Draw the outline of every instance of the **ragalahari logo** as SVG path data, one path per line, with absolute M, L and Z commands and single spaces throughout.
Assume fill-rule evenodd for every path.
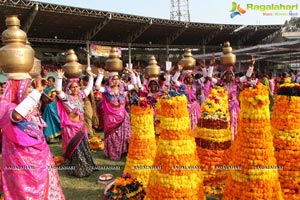
M 233 18 L 238 15 L 245 14 L 246 12 L 246 10 L 240 7 L 240 4 L 236 5 L 238 4 L 236 2 L 232 2 L 232 9 L 229 11 L 231 12 L 230 17 Z

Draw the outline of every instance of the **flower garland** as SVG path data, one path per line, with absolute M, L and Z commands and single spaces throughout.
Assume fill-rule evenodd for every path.
M 217 86 L 212 88 L 207 99 L 205 101 L 201 106 L 201 115 L 197 125 L 194 130 L 194 136 L 196 141 L 197 147 L 197 151 L 200 162 L 200 165 L 204 172 L 204 185 L 206 193 L 216 193 L 216 188 L 220 188 L 222 191 L 222 182 L 224 182 L 228 174 L 228 171 L 222 170 L 217 169 L 218 166 L 224 166 L 226 163 L 223 158 L 225 154 L 231 146 L 232 135 L 229 124 L 228 97 L 228 92 L 221 87 Z
M 149 181 L 147 188 L 147 193 L 145 199 L 186 199 L 193 200 L 205 199 L 202 182 L 203 180 L 196 152 L 196 145 L 191 130 L 188 118 L 189 115 L 187 107 L 187 98 L 184 96 L 171 96 L 173 97 L 159 99 L 157 103 L 157 117 L 160 121 L 161 127 L 160 137 L 157 144 L 157 150 L 153 165 L 153 171 L 151 169 Z
M 230 118 L 228 110 L 228 92 L 221 87 L 219 86 L 215 86 L 215 87 L 211 89 L 210 93 L 205 101 L 201 106 L 200 112 L 201 114 L 201 118 L 207 119 L 220 120 L 227 120 Z
M 279 90 L 277 92 L 278 95 L 291 96 L 300 96 L 300 84 L 298 83 L 283 83 L 285 84 L 281 84 Z
M 141 200 L 143 199 L 145 195 L 145 191 L 142 184 L 131 176 L 130 174 L 123 174 L 122 176 L 117 178 L 113 185 L 109 188 L 104 196 L 104 200 L 120 199 L 133 200 Z
M 284 199 L 289 199 L 293 200 L 300 199 L 300 131 L 300 85 L 292 83 L 286 83 L 281 85 L 280 89 L 275 97 L 275 101 L 273 113 L 271 120 L 273 139 L 275 150 L 275 157 L 277 160 L 277 166 L 283 166 L 283 170 L 279 171 L 279 179 L 280 181 Z
M 101 138 L 101 136 L 95 136 L 90 138 L 89 137 L 88 142 L 90 150 L 103 150 L 104 148 L 104 142 Z
M 57 156 L 53 156 L 53 161 L 54 159 L 55 164 L 57 167 L 61 166 L 64 161 L 64 158 L 62 157 Z
M 156 149 L 156 143 L 154 131 L 153 113 L 153 109 L 149 106 L 143 98 L 135 105 L 131 105 L 131 121 L 132 133 L 131 137 L 125 166 L 124 173 L 129 173 L 135 178 L 139 181 L 145 186 L 147 186 L 151 167 L 152 167 L 155 155 Z
M 269 105 L 268 91 L 267 87 L 259 83 L 255 88 L 245 88 L 240 94 L 241 109 L 239 119 L 237 137 L 232 148 L 232 156 L 230 165 L 238 168 L 234 170 L 231 170 L 226 182 L 222 199 L 226 200 L 239 199 L 262 199 L 267 200 L 274 199 L 278 200 L 283 199 L 282 196 L 280 184 L 278 177 L 278 170 L 282 169 L 276 165 L 276 160 L 274 155 L 273 138 L 271 133 L 270 114 L 268 109 Z M 253 115 L 256 113 L 260 113 L 257 115 Z

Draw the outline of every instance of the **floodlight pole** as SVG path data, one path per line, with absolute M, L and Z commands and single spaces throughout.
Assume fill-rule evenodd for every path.
M 131 65 L 131 43 L 128 43 L 128 58 L 129 68 Z
M 166 52 L 167 56 L 165 57 L 167 57 L 167 61 L 169 61 L 169 44 L 167 44 L 166 48 Z
M 88 39 L 86 43 L 87 47 L 87 69 L 85 70 L 91 70 L 90 61 L 90 42 Z

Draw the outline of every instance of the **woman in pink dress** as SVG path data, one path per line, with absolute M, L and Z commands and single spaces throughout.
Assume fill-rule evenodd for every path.
M 250 65 L 247 71 L 246 75 L 238 79 L 235 79 L 235 75 L 232 69 L 232 67 L 228 67 L 230 68 L 224 72 L 221 78 L 221 85 L 222 85 L 224 89 L 228 91 L 228 106 L 230 117 L 230 124 L 232 133 L 232 137 L 233 141 L 236 136 L 237 132 L 238 120 L 240 109 L 240 107 L 238 97 L 240 89 L 239 84 L 244 84 L 252 75 L 254 67 L 255 60 L 256 59 L 252 58 Z
M 156 119 L 156 104 L 159 98 L 163 96 L 165 90 L 168 90 L 169 86 L 168 87 L 170 80 L 170 76 L 171 75 L 167 74 L 167 81 L 163 84 L 160 86 L 158 77 L 154 77 L 150 78 L 147 80 L 145 80 L 144 85 L 141 84 L 140 77 L 138 73 L 137 78 L 137 84 L 139 88 L 139 96 L 147 98 L 154 111 L 153 113 L 153 117 L 155 133 L 156 138 L 158 138 L 160 134 L 158 128 L 160 121 Z
M 9 79 L 6 84 L 0 104 L 0 126 L 3 130 L 2 166 L 2 187 L 4 195 L 4 199 L 29 199 L 50 200 L 55 199 L 60 200 L 65 198 L 62 192 L 59 180 L 58 172 L 55 166 L 52 155 L 43 134 L 43 129 L 46 125 L 42 119 L 40 114 L 39 105 L 41 94 L 44 88 L 41 83 L 41 79 L 36 80 L 35 88 L 32 87 L 30 75 L 26 73 L 18 73 L 18 78 L 8 75 Z
M 102 108 L 104 112 L 104 155 L 109 158 L 113 160 L 119 160 L 123 154 L 127 153 L 128 149 L 129 142 L 131 134 L 130 118 L 125 108 L 126 102 L 125 100 L 126 96 L 126 92 L 131 90 L 135 88 L 136 78 L 132 70 L 128 69 L 131 75 L 131 84 L 126 85 L 120 81 L 120 75 L 116 72 L 111 72 L 106 87 L 100 86 L 103 78 L 104 70 L 99 68 L 99 74 L 95 84 L 95 88 L 103 94 L 102 99 Z
M 58 100 L 57 105 L 58 114 L 60 118 L 61 122 L 62 134 L 62 148 L 64 155 L 65 161 L 64 166 L 68 168 L 66 172 L 70 175 L 78 177 L 82 177 L 89 176 L 95 169 L 95 167 L 87 141 L 88 137 L 88 132 L 84 122 L 84 104 L 83 99 L 89 95 L 93 87 L 93 79 L 91 71 L 87 71 L 89 78 L 88 84 L 84 90 L 80 90 L 79 83 L 79 79 L 68 79 L 68 83 L 64 91 L 62 91 L 62 78 L 65 73 L 61 70 L 57 70 L 58 77 L 56 83 L 56 88 Z
M 178 87 L 178 92 L 186 95 L 188 102 L 188 106 L 190 122 L 190 126 L 192 131 L 197 124 L 197 123 L 200 116 L 200 103 L 197 97 L 197 87 L 198 83 L 194 80 L 194 76 L 192 72 L 192 70 L 183 70 L 183 66 L 179 61 L 178 65 L 178 69 L 174 76 L 173 75 L 172 81 L 176 83 Z M 183 72 L 180 76 L 181 71 L 183 71 Z M 176 80 L 179 78 L 179 81 Z
M 238 94 L 239 90 L 238 83 L 235 79 L 235 76 L 233 71 L 232 70 L 228 70 L 226 71 L 225 71 L 221 78 L 222 79 L 222 83 L 221 83 L 224 89 L 227 90 L 228 94 L 228 107 L 230 115 L 230 122 L 232 134 L 232 140 L 235 137 L 237 132 L 238 118 L 240 110 L 240 107 L 238 99 Z

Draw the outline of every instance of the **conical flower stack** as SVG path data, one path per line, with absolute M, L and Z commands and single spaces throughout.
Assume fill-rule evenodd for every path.
M 194 136 L 196 141 L 197 147 L 197 151 L 200 163 L 201 168 L 204 172 L 204 184 L 206 193 L 215 193 L 217 192 L 216 188 L 221 189 L 222 181 L 224 183 L 228 175 L 228 171 L 224 168 L 228 163 L 225 162 L 223 158 L 225 154 L 230 147 L 232 142 L 232 135 L 229 122 L 228 99 L 228 92 L 221 87 L 217 86 L 211 89 L 211 91 L 208 97 L 205 102 L 201 106 L 201 115 L 198 121 L 197 127 L 195 127 L 194 132 Z
M 124 171 L 124 174 L 128 173 L 130 174 L 139 181 L 145 186 L 147 186 L 150 172 L 152 167 L 156 151 L 156 143 L 154 131 L 153 113 L 153 109 L 147 103 L 142 105 L 131 105 L 131 121 L 132 133 Z
M 284 199 L 293 200 L 300 200 L 300 122 L 300 84 L 294 84 L 286 83 L 281 86 L 275 98 L 275 103 L 272 117 L 271 121 L 273 137 L 273 141 L 275 149 L 275 157 L 277 161 L 277 165 L 282 167 L 282 170 L 279 171 L 279 178 L 281 185 L 283 195 Z
M 233 145 L 232 154 L 232 161 L 231 165 L 236 167 L 237 169 L 231 171 L 229 176 L 226 181 L 226 185 L 224 189 L 223 200 L 231 200 L 235 199 L 244 200 L 279 200 L 283 199 L 282 197 L 280 184 L 278 176 L 278 168 L 276 164 L 276 160 L 274 155 L 273 138 L 271 132 L 268 91 L 267 87 L 261 84 L 257 84 L 254 88 L 245 88 L 240 94 L 239 99 L 241 103 L 241 107 L 239 119 L 237 137 Z
M 160 121 L 161 127 L 160 137 L 158 141 L 157 150 L 153 166 L 156 166 L 157 170 L 151 170 L 150 176 L 145 199 L 177 199 L 200 200 L 205 198 L 202 181 L 203 180 L 196 152 L 196 145 L 190 127 L 189 114 L 187 108 L 187 100 L 185 96 L 174 96 L 170 98 L 162 98 L 158 100 L 157 107 L 157 117 Z

